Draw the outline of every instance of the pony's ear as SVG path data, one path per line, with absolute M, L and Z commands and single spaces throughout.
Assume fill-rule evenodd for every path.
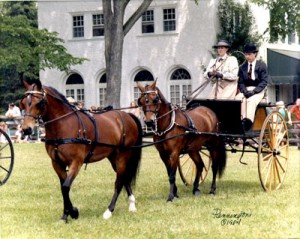
M 137 86 L 140 90 L 141 92 L 145 92 L 145 87 L 143 86 L 138 82 L 137 81 Z
M 29 90 L 31 85 L 26 81 L 24 80 L 22 80 L 23 84 L 27 90 Z
M 41 90 L 42 88 L 42 84 L 40 80 L 36 80 L 36 82 L 35 82 L 38 88 L 38 90 Z
M 42 84 L 40 80 L 22 80 L 23 83 L 26 89 L 29 90 L 33 84 L 37 87 L 37 90 L 41 90 L 42 88 Z
M 150 88 L 156 89 L 154 88 L 156 88 L 156 85 L 157 79 L 151 84 Z

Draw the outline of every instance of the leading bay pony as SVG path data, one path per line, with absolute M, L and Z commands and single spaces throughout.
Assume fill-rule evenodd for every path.
M 177 193 L 176 178 L 176 172 L 179 162 L 179 155 L 186 152 L 194 162 L 196 166 L 196 174 L 193 186 L 193 195 L 200 195 L 199 185 L 199 181 L 204 165 L 199 152 L 204 146 L 209 150 L 212 162 L 213 179 L 211 185 L 210 194 L 214 195 L 216 188 L 216 180 L 217 172 L 221 177 L 226 165 L 226 152 L 224 143 L 222 138 L 215 135 L 218 131 L 218 120 L 214 112 L 208 108 L 204 107 L 197 107 L 188 111 L 184 111 L 171 105 L 165 98 L 157 86 L 155 81 L 150 85 L 143 86 L 138 83 L 137 86 L 141 92 L 141 96 L 138 100 L 139 105 L 143 110 L 145 118 L 145 123 L 152 128 L 154 134 L 153 139 L 160 156 L 166 167 L 169 179 L 170 187 L 169 195 L 167 201 L 172 201 L 174 197 L 178 197 Z
M 59 178 L 63 200 L 63 212 L 62 219 L 67 222 L 68 216 L 77 219 L 79 215 L 78 209 L 74 207 L 69 196 L 72 183 L 84 163 L 92 163 L 107 158 L 110 162 L 114 171 L 116 172 L 115 189 L 112 199 L 107 209 L 103 215 L 103 219 L 108 219 L 114 210 L 117 199 L 123 187 L 126 189 L 129 200 L 129 211 L 136 211 L 135 198 L 132 191 L 132 185 L 136 178 L 138 172 L 141 156 L 142 128 L 139 120 L 134 115 L 119 111 L 111 110 L 106 112 L 90 114 L 91 113 L 78 109 L 67 101 L 65 97 L 52 87 L 42 86 L 41 82 L 38 81 L 33 84 L 23 82 L 27 90 L 24 97 L 20 103 L 20 108 L 24 110 L 25 114 L 22 129 L 25 134 L 30 135 L 33 131 L 36 121 L 41 118 L 44 122 L 46 134 L 45 139 L 45 146 L 48 154 L 52 160 L 52 165 Z

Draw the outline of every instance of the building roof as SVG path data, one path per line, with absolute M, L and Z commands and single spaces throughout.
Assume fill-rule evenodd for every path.
M 288 84 L 299 84 L 300 86 L 300 51 L 282 50 L 276 49 L 272 49 L 268 48 L 267 51 L 268 66 L 269 78 L 269 85 Z

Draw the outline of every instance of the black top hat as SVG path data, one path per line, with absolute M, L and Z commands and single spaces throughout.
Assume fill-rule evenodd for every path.
M 258 51 L 255 45 L 251 44 L 246 44 L 244 47 L 244 53 L 257 53 Z
M 225 47 L 230 48 L 231 46 L 228 41 L 224 40 L 220 40 L 214 47 L 214 48 L 221 47 Z

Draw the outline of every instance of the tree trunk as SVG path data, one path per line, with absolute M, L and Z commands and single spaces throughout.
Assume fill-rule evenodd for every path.
M 106 104 L 111 105 L 115 108 L 120 108 L 122 65 L 123 47 L 124 37 L 128 32 L 134 24 L 148 7 L 151 4 L 152 0 L 144 0 L 140 6 L 128 20 L 123 27 L 124 19 L 124 15 L 126 7 L 131 0 L 102 0 L 103 6 L 104 21 L 105 39 L 105 51 L 106 71 L 107 85 Z

